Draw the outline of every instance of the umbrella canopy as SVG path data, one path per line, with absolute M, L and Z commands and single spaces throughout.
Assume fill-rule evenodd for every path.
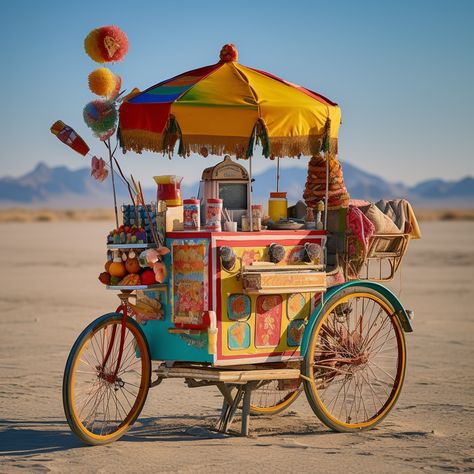
M 341 115 L 337 104 L 310 90 L 283 80 L 269 73 L 241 65 L 237 61 L 237 51 L 233 45 L 224 45 L 218 63 L 183 73 L 153 86 L 142 92 L 129 95 L 123 102 L 120 109 L 119 140 L 124 151 L 131 150 L 139 153 L 145 150 L 160 152 L 172 152 L 178 139 L 180 144 L 178 153 L 184 157 L 192 151 L 203 155 L 227 153 L 241 158 L 251 156 L 255 142 L 261 142 L 265 157 L 313 155 L 321 151 L 337 152 L 337 138 Z

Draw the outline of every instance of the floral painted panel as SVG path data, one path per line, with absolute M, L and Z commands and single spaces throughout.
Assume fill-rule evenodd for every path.
M 173 311 L 174 309 L 173 321 L 177 323 L 200 324 L 203 312 L 208 309 L 208 283 L 207 266 L 208 258 L 206 241 L 183 242 L 175 241 L 172 247 L 173 296 Z
M 228 299 L 227 303 L 227 307 L 228 317 L 230 320 L 239 321 L 247 320 L 250 316 L 251 310 L 251 301 L 249 295 L 239 294 L 231 294 Z
M 290 321 L 287 331 L 287 342 L 288 346 L 299 346 L 304 332 L 305 326 L 305 321 L 300 319 L 297 319 Z
M 238 322 L 231 325 L 228 330 L 228 346 L 230 350 L 239 350 L 248 348 L 250 345 L 250 327 L 248 323 L 242 322 Z
M 257 297 L 256 306 L 256 326 L 255 343 L 256 347 L 274 347 L 278 346 L 280 339 L 282 308 L 282 299 L 281 295 L 261 295 Z
M 289 320 L 296 319 L 304 319 L 308 317 L 310 308 L 310 302 L 306 298 L 304 294 L 300 293 L 289 294 L 287 301 L 287 316 Z

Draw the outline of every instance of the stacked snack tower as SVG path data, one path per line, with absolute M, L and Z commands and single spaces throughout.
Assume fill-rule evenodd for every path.
M 328 166 L 329 164 L 328 192 L 328 210 L 333 210 L 348 207 L 350 196 L 345 186 L 341 164 L 335 156 L 324 157 L 320 155 L 317 155 L 312 157 L 309 163 L 307 179 L 305 189 L 303 196 L 307 205 L 313 209 L 317 208 L 318 202 L 325 199 L 326 191 L 326 175 Z

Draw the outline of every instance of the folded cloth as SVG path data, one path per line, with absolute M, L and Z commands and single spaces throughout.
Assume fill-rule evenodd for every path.
M 403 233 L 392 220 L 374 204 L 371 204 L 368 206 L 360 208 L 367 218 L 374 224 L 375 228 L 375 233 L 380 234 L 398 234 Z
M 346 226 L 351 233 L 357 237 L 359 241 L 362 245 L 365 251 L 367 251 L 368 245 L 370 240 L 375 232 L 375 226 L 362 212 L 359 208 L 354 206 L 350 206 L 347 212 L 347 216 L 346 217 L 347 221 Z
M 411 205 L 406 199 L 398 199 L 396 200 L 380 200 L 375 205 L 386 215 L 391 218 L 401 232 L 409 234 L 411 239 L 421 239 L 421 233 L 415 214 Z

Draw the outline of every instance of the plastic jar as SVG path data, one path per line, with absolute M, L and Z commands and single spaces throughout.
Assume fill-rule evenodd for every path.
M 252 217 L 257 218 L 263 218 L 263 205 L 261 204 L 252 204 L 251 209 L 252 213 Z
M 277 222 L 281 219 L 287 219 L 288 215 L 288 205 L 286 196 L 287 192 L 271 192 L 270 197 L 268 203 L 269 212 L 269 216 L 272 221 Z

